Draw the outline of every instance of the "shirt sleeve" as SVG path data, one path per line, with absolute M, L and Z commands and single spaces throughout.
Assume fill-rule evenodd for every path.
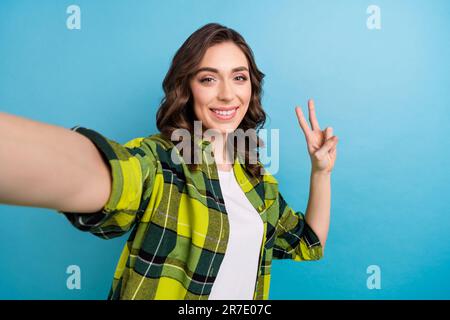
M 273 250 L 273 259 L 291 259 L 297 261 L 301 261 L 318 260 L 322 258 L 323 254 L 322 246 L 318 237 L 308 224 L 306 222 L 304 214 L 299 211 L 295 211 L 287 204 L 282 195 L 278 191 L 279 219 L 275 231 L 275 240 Z
M 153 188 L 157 165 L 157 154 L 155 144 L 147 139 L 143 138 L 136 138 L 122 145 L 105 137 L 99 133 L 93 130 L 77 126 L 70 129 L 90 139 L 99 151 L 111 170 L 112 182 L 111 194 L 103 208 L 97 212 L 83 213 L 57 211 L 66 217 L 74 227 L 82 231 L 90 232 L 94 235 L 104 239 L 109 239 L 117 237 L 125 233 L 131 229 L 145 209 L 149 196 L 148 190 Z

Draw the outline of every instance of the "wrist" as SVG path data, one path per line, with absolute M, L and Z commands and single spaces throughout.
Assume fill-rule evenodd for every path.
M 324 170 L 312 170 L 311 172 L 311 176 L 316 177 L 330 177 L 332 171 Z

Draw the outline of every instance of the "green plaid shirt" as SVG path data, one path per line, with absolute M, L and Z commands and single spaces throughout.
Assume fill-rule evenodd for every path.
M 183 160 L 178 164 L 171 159 L 172 148 L 176 148 L 172 141 L 166 139 L 159 133 L 143 138 L 136 138 L 122 145 L 105 137 L 93 130 L 81 127 L 75 127 L 71 129 L 89 138 L 95 145 L 110 165 L 112 176 L 112 192 L 103 209 L 90 215 L 58 211 L 66 216 L 75 227 L 104 239 L 108 239 L 122 235 L 130 230 L 130 234 L 117 265 L 108 299 L 172 299 L 207 300 L 224 257 L 229 236 L 229 222 L 220 186 L 216 163 L 203 161 L 197 170 L 190 170 Z M 305 221 L 303 213 L 292 210 L 279 192 L 276 179 L 266 171 L 261 179 L 252 176 L 245 168 L 242 159 L 239 155 L 232 166 L 238 183 L 264 223 L 264 233 L 260 251 L 258 270 L 253 299 L 268 299 L 272 259 L 291 259 L 295 261 L 316 260 L 322 258 L 322 247 L 317 236 Z M 205 149 L 209 142 L 200 139 L 199 147 L 206 161 Z

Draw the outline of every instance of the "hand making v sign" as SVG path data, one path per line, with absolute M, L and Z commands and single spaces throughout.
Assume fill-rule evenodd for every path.
M 300 126 L 304 133 L 307 145 L 307 147 L 311 160 L 313 172 L 320 172 L 331 173 L 336 159 L 337 150 L 336 148 L 338 140 L 337 136 L 333 136 L 333 131 L 332 127 L 328 127 L 323 130 L 321 130 L 316 116 L 314 103 L 312 99 L 308 100 L 309 120 L 311 124 L 311 129 L 310 129 L 301 109 L 301 107 L 296 107 L 296 112 Z

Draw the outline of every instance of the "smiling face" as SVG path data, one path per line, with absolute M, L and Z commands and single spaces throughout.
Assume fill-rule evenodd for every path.
M 225 42 L 211 46 L 208 48 L 190 82 L 190 86 L 193 97 L 195 117 L 202 122 L 203 126 L 207 129 L 215 129 L 223 133 L 233 131 L 238 127 L 247 112 L 251 98 L 252 91 L 250 77 L 248 62 L 246 56 L 237 45 L 232 42 Z

